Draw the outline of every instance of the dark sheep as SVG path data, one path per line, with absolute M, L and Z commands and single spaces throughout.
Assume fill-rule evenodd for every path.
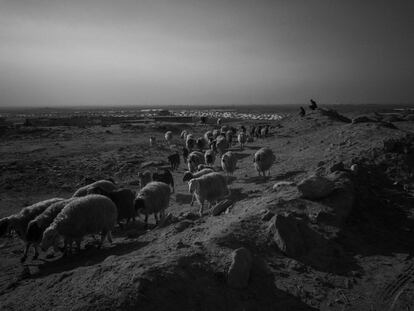
M 171 154 L 173 155 L 168 156 L 168 160 L 171 166 L 172 171 L 173 170 L 175 170 L 179 167 L 180 161 L 180 157 L 178 153 L 174 153 L 176 154 Z
M 171 186 L 172 188 L 172 190 L 173 194 L 175 190 L 174 185 L 174 180 L 171 172 L 167 169 L 166 168 L 162 174 L 155 172 L 153 173 L 152 178 L 153 181 L 163 182 L 164 183 Z

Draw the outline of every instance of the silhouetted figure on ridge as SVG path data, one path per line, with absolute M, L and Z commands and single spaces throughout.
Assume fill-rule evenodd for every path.
M 306 113 L 304 108 L 302 107 L 300 107 L 300 111 L 299 115 L 302 117 L 304 117 Z
M 314 110 L 319 107 L 317 106 L 316 102 L 312 99 L 310 100 L 311 104 L 309 107 L 311 110 Z

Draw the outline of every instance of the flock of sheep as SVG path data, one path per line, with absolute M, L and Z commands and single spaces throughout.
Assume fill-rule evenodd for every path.
M 39 256 L 39 247 L 45 252 L 51 247 L 56 251 L 61 251 L 65 254 L 71 254 L 74 242 L 79 252 L 82 239 L 87 235 L 100 234 L 99 248 L 106 239 L 112 243 L 111 233 L 117 223 L 122 229 L 124 221 L 135 220 L 136 215 L 145 215 L 145 223 L 148 224 L 148 216 L 153 214 L 157 225 L 165 216 L 165 211 L 169 205 L 171 193 L 175 191 L 174 186 L 174 179 L 170 170 L 166 168 L 163 173 L 146 171 L 138 174 L 140 182 L 140 190 L 136 193 L 130 189 L 119 188 L 112 179 L 100 180 L 76 190 L 70 199 L 52 198 L 23 208 L 19 213 L 0 219 L 0 236 L 15 232 L 25 244 L 25 249 L 21 261 L 26 261 L 30 245 L 35 248 L 34 260 Z M 233 137 L 236 136 L 242 150 L 246 142 L 252 141 L 254 137 L 268 136 L 269 126 L 251 128 L 248 134 L 243 125 L 238 133 L 234 128 L 224 126 L 219 130 L 207 131 L 203 137 L 195 138 L 193 134 L 183 131 L 180 136 L 184 140 L 185 146 L 182 151 L 183 158 L 188 167 L 188 171 L 184 173 L 183 182 L 188 182 L 188 189 L 192 196 L 191 205 L 196 201 L 200 204 L 199 215 L 203 217 L 203 208 L 205 200 L 209 203 L 209 207 L 230 195 L 230 190 L 228 186 L 228 176 L 233 174 L 236 169 L 237 159 L 236 154 L 228 150 L 233 143 Z M 260 176 L 266 176 L 275 160 L 272 150 L 268 148 L 263 148 L 254 153 L 254 165 Z M 180 163 L 180 155 L 176 149 L 168 158 L 172 170 L 177 169 Z M 218 157 L 221 162 L 221 167 L 225 175 L 215 170 L 214 165 Z M 165 135 L 165 139 L 170 145 L 173 138 L 172 132 L 168 131 Z M 156 138 L 150 137 L 150 145 L 154 144 Z M 61 237 L 64 242 L 63 248 L 59 248 Z

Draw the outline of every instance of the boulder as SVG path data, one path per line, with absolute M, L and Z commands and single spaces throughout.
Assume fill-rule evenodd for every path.
M 237 288 L 246 288 L 248 285 L 248 283 L 252 266 L 252 256 L 250 251 L 243 247 L 235 250 L 232 254 L 232 262 L 230 267 L 228 271 L 228 283 L 230 287 Z
M 268 232 L 270 237 L 276 244 L 280 250 L 290 257 L 295 257 L 295 258 L 303 256 L 307 251 L 307 247 L 301 229 L 303 220 L 297 217 L 293 214 L 286 214 L 284 215 L 280 214 L 273 217 L 270 224 L 268 228 Z
M 353 124 L 359 123 L 376 122 L 376 121 L 366 116 L 360 116 L 353 118 L 352 121 Z
M 297 186 L 298 189 L 304 198 L 311 199 L 319 199 L 328 196 L 334 189 L 334 183 L 329 179 L 321 176 L 313 175 L 313 176 L 306 178 L 300 182 Z

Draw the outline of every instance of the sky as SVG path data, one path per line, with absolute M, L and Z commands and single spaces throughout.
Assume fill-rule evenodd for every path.
M 158 105 L 266 105 L 307 103 L 311 97 L 322 103 L 414 103 L 414 0 L 388 0 L 268 0 L 112 0 L 0 0 L 0 107 L 32 107 Z

